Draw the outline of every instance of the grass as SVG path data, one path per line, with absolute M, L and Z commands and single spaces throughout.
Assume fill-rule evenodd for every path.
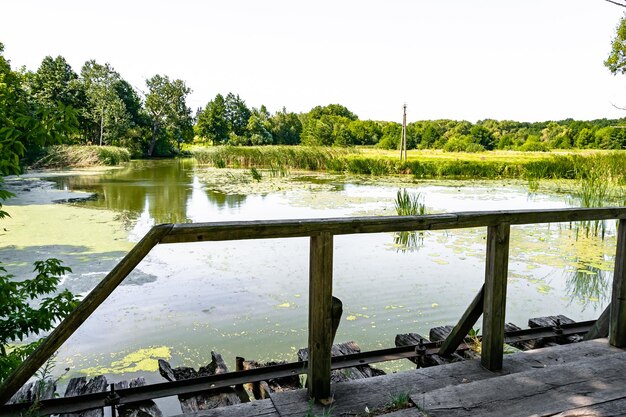
M 424 199 L 421 193 L 414 194 L 410 194 L 406 189 L 401 189 L 397 191 L 395 203 L 396 212 L 400 216 L 423 215 L 425 214 L 425 208 Z
M 89 146 L 67 145 L 56 145 L 45 149 L 43 156 L 31 165 L 32 168 L 56 168 L 79 167 L 97 166 L 102 165 L 113 166 L 130 160 L 130 152 L 125 148 L 110 146 Z
M 216 147 L 195 147 L 190 150 L 199 163 L 220 167 L 250 168 L 255 167 L 286 171 L 291 169 L 334 172 L 376 176 L 397 175 L 411 175 L 418 178 L 523 179 L 536 187 L 541 179 L 580 179 L 583 174 L 580 167 L 598 164 L 609 171 L 611 178 L 626 185 L 626 171 L 620 167 L 626 166 L 626 152 L 614 151 L 529 152 L 499 151 L 476 153 L 448 153 L 440 151 L 409 151 L 408 161 L 400 161 L 396 152 L 364 147 L 351 148 L 289 146 L 271 146 L 243 147 L 220 146 Z

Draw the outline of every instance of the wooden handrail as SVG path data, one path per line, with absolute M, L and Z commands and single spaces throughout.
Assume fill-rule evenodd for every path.
M 326 398 L 330 390 L 329 362 L 325 358 L 330 356 L 330 346 L 327 340 L 331 332 L 332 322 L 330 318 L 332 283 L 332 236 L 347 234 L 456 229 L 487 226 L 496 241 L 506 234 L 506 244 L 495 242 L 488 252 L 488 265 L 496 269 L 486 271 L 487 285 L 485 289 L 484 312 L 500 315 L 503 310 L 506 286 L 506 262 L 508 250 L 508 225 L 618 219 L 626 219 L 626 207 L 572 208 L 566 209 L 463 212 L 415 216 L 360 217 L 321 219 L 244 221 L 186 224 L 164 224 L 153 227 L 84 299 L 79 305 L 0 386 L 0 404 L 6 403 L 17 391 L 56 351 L 97 308 L 157 244 L 210 241 L 299 237 L 311 236 L 310 298 L 323 312 L 310 309 L 309 350 L 313 362 L 317 360 L 321 368 L 309 367 L 309 377 L 312 382 L 310 394 L 317 399 Z M 620 221 L 616 270 L 613 297 L 624 299 L 626 274 L 624 247 L 626 240 L 623 221 Z M 484 326 L 484 332 L 496 331 L 495 335 L 485 335 L 488 350 L 492 356 L 485 365 L 497 369 L 499 354 L 496 347 L 503 333 L 499 329 L 503 317 L 491 317 Z M 613 340 L 621 344 L 626 337 L 621 329 L 626 328 L 626 302 L 614 303 L 611 321 Z M 312 348 L 311 344 L 319 340 L 320 344 Z M 322 323 L 317 323 L 318 314 Z M 502 229 L 506 225 L 506 233 Z

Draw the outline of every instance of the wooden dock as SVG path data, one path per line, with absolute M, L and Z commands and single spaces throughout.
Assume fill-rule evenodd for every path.
M 181 415 L 185 417 L 245 417 L 252 416 L 275 417 L 302 417 L 308 415 L 367 416 L 366 407 L 372 412 L 382 409 L 389 403 L 392 396 L 407 393 L 414 407 L 385 414 L 389 417 L 429 416 L 436 417 L 479 416 L 483 417 L 546 416 L 626 416 L 626 351 L 609 345 L 607 338 L 555 346 L 505 355 L 502 370 L 494 372 L 486 370 L 478 360 L 471 360 L 388 375 L 333 384 L 331 392 L 334 404 L 327 406 L 310 404 L 306 389 L 271 394 L 269 399 L 222 408 Z

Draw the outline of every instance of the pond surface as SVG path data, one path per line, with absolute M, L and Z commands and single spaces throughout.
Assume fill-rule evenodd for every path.
M 359 216 L 395 214 L 394 201 L 399 187 L 422 195 L 429 213 L 475 210 L 558 208 L 571 206 L 566 194 L 529 193 L 523 183 L 452 181 L 441 183 L 397 179 L 378 182 L 373 180 L 293 173 L 285 177 L 260 169 L 261 179 L 255 180 L 249 170 L 220 170 L 197 166 L 190 160 L 138 162 L 111 171 L 46 174 L 57 190 L 95 192 L 95 199 L 69 204 L 55 204 L 33 197 L 24 178 L 8 182 L 19 195 L 5 206 L 10 215 L 0 241 L 0 260 L 18 279 L 30 276 L 34 260 L 57 256 L 74 270 L 64 278 L 63 287 L 84 294 L 91 290 L 153 225 L 158 223 Z M 308 238 L 294 238 L 163 245 L 156 248 L 59 351 L 56 370 L 71 367 L 69 375 L 106 373 L 112 381 L 143 375 L 150 382 L 163 382 L 157 371 L 156 358 L 167 358 L 174 365 L 199 366 L 209 362 L 211 349 L 221 353 L 233 370 L 235 355 L 258 360 L 295 360 L 297 350 L 307 344 L 308 272 Z M 483 283 L 486 228 L 481 228 L 400 236 L 391 233 L 335 236 L 334 294 L 343 301 L 344 311 L 336 341 L 355 340 L 363 350 L 392 347 L 396 333 L 416 332 L 427 335 L 430 327 L 456 323 Z M 510 249 L 507 321 L 526 327 L 527 318 L 562 313 L 576 320 L 596 319 L 608 301 L 615 242 L 612 223 L 604 240 L 578 232 L 574 224 L 513 226 Z M 408 360 L 382 365 L 387 371 L 411 368 Z

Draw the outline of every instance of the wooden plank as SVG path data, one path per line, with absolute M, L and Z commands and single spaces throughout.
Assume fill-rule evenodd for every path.
M 203 410 L 193 413 L 177 415 L 172 417 L 258 417 L 280 417 L 270 399 L 264 399 L 242 404 L 238 404 L 223 408 L 207 410 Z
M 160 225 L 152 228 L 113 269 L 81 302 L 74 311 L 59 324 L 43 341 L 0 386 L 0 404 L 6 403 L 11 397 L 61 346 L 113 291 L 163 237 L 168 234 L 173 225 Z
M 106 377 L 100 375 L 88 380 L 84 377 L 72 378 L 68 384 L 65 393 L 65 397 L 71 397 L 81 395 L 103 392 L 107 391 L 108 387 Z M 102 407 L 89 410 L 83 411 L 76 413 L 62 414 L 58 417 L 104 417 L 104 411 Z
M 608 337 L 609 331 L 610 315 L 611 305 L 609 304 L 602 313 L 596 321 L 590 330 L 584 335 L 583 340 L 592 340 L 592 339 Z
M 495 226 L 489 226 L 487 236 L 486 262 L 484 292 L 483 324 L 482 335 L 481 362 L 484 367 L 492 371 L 498 370 L 502 368 L 504 338 L 504 329 L 506 305 L 506 298 L 510 229 L 510 224 L 502 223 Z
M 364 233 L 379 233 L 401 231 L 439 230 L 489 226 L 494 226 L 500 223 L 508 223 L 514 225 L 540 223 L 581 221 L 588 220 L 602 220 L 626 218 L 626 207 L 607 207 L 605 208 L 577 208 L 532 210 L 483 211 L 448 213 L 417 216 L 380 216 L 337 218 L 290 220 L 236 221 L 226 222 L 176 224 L 167 236 L 162 239 L 160 243 L 170 243 L 271 238 L 301 237 L 329 233 L 334 235 Z
M 154 401 L 150 400 L 134 403 L 118 405 L 117 412 L 120 417 L 164 417 L 161 411 Z M 140 377 L 139 378 L 135 378 L 129 381 L 126 380 L 115 383 L 115 390 L 145 386 L 146 382 L 144 378 Z
M 626 398 L 618 398 L 620 399 L 611 400 L 601 403 L 594 404 L 590 406 L 584 406 L 575 408 L 555 414 L 550 414 L 544 417 L 600 417 L 604 416 L 619 417 L 626 417 Z
M 241 403 L 241 400 L 233 388 L 226 387 L 218 391 L 210 391 L 202 393 L 186 394 L 182 394 L 178 396 L 182 411 L 186 414 L 208 409 L 223 407 Z M 182 367 L 172 368 L 166 360 L 158 359 L 159 371 L 162 376 L 169 381 L 176 381 L 226 373 L 229 371 L 221 355 L 212 351 L 210 363 L 196 370 L 189 367 Z
M 458 322 L 443 343 L 439 351 L 439 355 L 448 356 L 455 352 L 455 351 L 462 342 L 482 314 L 483 310 L 484 290 L 484 283 L 483 285 Z
M 422 357 L 418 356 L 409 357 L 408 359 L 419 367 L 426 367 L 442 365 L 455 361 L 463 360 L 463 357 L 455 353 L 448 357 L 443 357 L 437 354 L 427 354 Z M 412 345 L 418 345 L 422 342 L 426 343 L 430 341 L 417 333 L 409 333 L 407 334 L 397 334 L 395 338 L 395 346 L 398 347 Z M 440 327 L 439 329 L 444 329 L 447 327 Z M 446 336 L 450 331 L 446 331 Z M 431 334 L 432 332 L 434 329 L 431 329 Z M 444 336 L 440 340 L 446 337 Z
M 357 379 L 369 378 L 386 374 L 385 372 L 372 366 L 365 364 L 358 366 L 332 370 L 331 375 L 331 383 L 344 382 Z M 331 357 L 338 357 L 347 355 L 360 353 L 361 350 L 357 343 L 353 341 L 349 341 L 343 343 L 333 344 L 331 348 Z M 299 362 L 308 360 L 308 349 L 299 349 L 297 354 Z
M 332 331 L 332 300 L 333 246 L 333 235 L 326 233 L 310 237 L 309 303 L 309 320 L 308 324 L 309 332 L 308 348 L 309 356 L 307 381 L 309 396 L 319 401 L 330 399 Z
M 484 369 L 476 359 L 453 363 L 443 366 L 429 367 L 372 378 L 361 379 L 333 385 L 333 416 L 365 415 L 363 407 L 367 406 L 370 410 L 382 407 L 389 402 L 390 395 L 408 392 L 415 404 L 420 405 L 425 394 L 430 391 L 453 385 L 465 384 L 511 373 L 556 367 L 566 364 L 578 362 L 585 358 L 605 358 L 615 354 L 622 354 L 622 350 L 610 346 L 605 338 L 576 344 L 564 345 L 507 355 L 505 356 L 503 371 L 494 373 Z M 308 397 L 306 389 L 282 393 L 270 394 L 275 406 L 281 417 L 303 417 L 309 412 Z M 313 415 L 322 415 L 323 406 L 315 405 L 311 411 Z
M 623 398 L 626 387 L 626 374 L 622 371 L 626 365 L 626 352 L 603 357 L 588 359 L 547 369 L 536 369 L 510 375 L 501 376 L 481 381 L 449 387 L 426 393 L 422 398 L 411 398 L 423 402 L 423 407 L 430 416 L 458 417 L 472 415 L 485 417 L 508 416 L 550 416 L 577 407 L 596 404 Z
M 50 379 L 44 380 L 46 381 L 38 380 L 29 383 L 20 388 L 17 393 L 13 396 L 9 402 L 9 404 L 15 404 L 27 402 L 31 402 L 54 398 L 56 391 L 56 381 Z
M 613 286 L 611 303 L 609 333 L 609 340 L 611 344 L 617 347 L 626 347 L 626 222 L 622 219 L 619 223 L 617 233 L 617 239 L 615 261 L 613 280 Z

